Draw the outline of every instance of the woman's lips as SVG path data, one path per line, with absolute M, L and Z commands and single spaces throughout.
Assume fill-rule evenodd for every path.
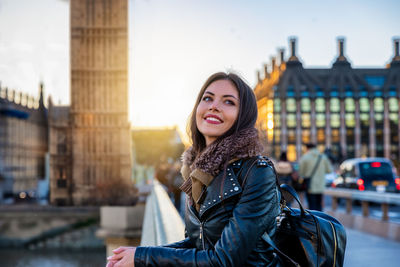
M 223 122 L 222 119 L 221 120 L 218 116 L 214 115 L 206 115 L 205 119 L 207 123 L 214 124 L 221 124 Z

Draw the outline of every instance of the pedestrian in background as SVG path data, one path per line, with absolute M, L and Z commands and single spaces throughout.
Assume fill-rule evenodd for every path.
M 180 188 L 187 194 L 185 221 L 186 239 L 169 245 L 153 247 L 121 247 L 113 251 L 114 255 L 108 258 L 108 267 L 137 266 L 276 266 L 280 262 L 278 257 L 262 237 L 266 232 L 273 240 L 276 229 L 276 218 L 280 212 L 280 197 L 276 182 L 276 175 L 270 162 L 261 156 L 262 148 L 255 125 L 257 118 L 257 104 L 253 90 L 238 76 L 234 74 L 216 73 L 207 80 L 200 91 L 189 122 L 192 145 L 183 155 L 182 175 L 185 181 Z
M 278 161 L 275 166 L 278 177 L 278 181 L 280 185 L 281 184 L 283 183 L 292 186 L 292 177 L 293 169 L 292 164 L 288 161 L 286 152 L 282 152 Z
M 325 154 L 320 153 L 315 144 L 309 143 L 306 146 L 307 150 L 305 154 L 300 158 L 299 167 L 299 175 L 304 179 L 304 183 L 306 183 L 306 196 L 308 204 L 308 209 L 322 211 L 322 199 L 326 184 L 325 181 L 325 175 L 334 171 L 329 160 Z

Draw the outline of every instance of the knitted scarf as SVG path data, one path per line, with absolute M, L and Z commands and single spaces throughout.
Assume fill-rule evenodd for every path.
M 227 137 L 221 140 L 213 142 L 200 153 L 196 154 L 191 147 L 183 153 L 182 157 L 183 165 L 181 171 L 184 181 L 180 188 L 184 192 L 195 202 L 196 209 L 199 210 L 202 192 L 204 187 L 209 185 L 215 176 L 221 171 L 231 162 L 242 158 L 246 158 L 259 155 L 262 153 L 263 149 L 258 137 L 258 131 L 254 128 L 248 128 L 240 131 L 236 134 Z

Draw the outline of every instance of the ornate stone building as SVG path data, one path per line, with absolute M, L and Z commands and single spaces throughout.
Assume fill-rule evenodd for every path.
M 282 151 L 287 151 L 290 160 L 298 160 L 302 153 L 302 144 L 309 142 L 316 143 L 321 151 L 328 149 L 335 160 L 340 161 L 347 158 L 367 156 L 374 156 L 391 158 L 398 167 L 400 156 L 399 124 L 400 78 L 400 68 L 399 39 L 394 39 L 394 55 L 389 64 L 384 68 L 353 68 L 344 54 L 344 39 L 338 39 L 339 53 L 331 68 L 304 68 L 296 54 L 296 39 L 291 39 L 291 55 L 286 62 L 281 51 L 280 66 L 272 59 L 272 70 L 265 69 L 264 79 L 259 76 L 259 81 L 255 88 L 259 111 L 259 126 L 264 134 L 269 154 L 278 157 Z
M 40 85 L 40 98 L 38 99 L 0 87 L 0 204 L 3 198 L 10 197 L 16 197 L 22 200 L 31 197 L 37 197 L 38 183 L 45 180 L 45 158 L 47 151 L 47 135 L 48 131 L 47 116 L 47 110 L 44 105 L 43 98 L 43 85 Z
M 131 175 L 131 149 L 130 126 L 128 120 L 128 13 L 127 0 L 70 0 L 71 64 L 71 106 L 62 110 L 58 107 L 54 107 L 50 112 L 50 119 L 54 118 L 51 129 L 51 184 L 52 188 L 51 202 L 60 204 L 71 203 L 76 205 L 92 203 L 100 197 L 96 189 L 99 184 L 107 183 L 111 180 L 129 182 Z M 60 122 L 56 122 L 58 115 L 62 118 Z M 53 116 L 52 110 L 58 114 Z
M 69 205 L 73 204 L 72 191 L 73 193 L 74 185 L 72 178 L 72 157 L 71 153 L 72 149 L 71 130 L 69 116 L 69 106 L 55 106 L 50 97 L 49 102 L 48 111 L 49 135 L 50 175 L 50 197 L 52 204 L 63 205 Z

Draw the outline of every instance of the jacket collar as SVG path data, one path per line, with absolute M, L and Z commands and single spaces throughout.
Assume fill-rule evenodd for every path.
M 228 165 L 226 169 L 225 178 L 224 177 L 224 171 L 221 171 L 211 182 L 204 192 L 204 200 L 200 206 L 199 214 L 200 219 L 204 213 L 216 205 L 227 199 L 237 195 L 242 192 L 242 188 L 237 175 L 239 171 L 242 166 L 243 161 L 244 160 L 240 159 Z

